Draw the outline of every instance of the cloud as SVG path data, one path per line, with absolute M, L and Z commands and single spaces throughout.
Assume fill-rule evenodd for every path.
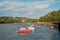
M 48 9 L 50 5 L 47 3 L 35 2 L 23 3 L 25 2 L 15 2 L 9 1 L 11 2 L 8 1 L 6 2 L 0 2 L 0 12 L 6 13 L 11 15 L 20 16 L 28 16 L 28 15 L 32 16 L 36 15 L 41 12 Z
M 2 0 L 5 1 L 13 1 L 24 2 L 37 2 L 42 1 L 40 2 L 45 1 L 51 2 L 60 1 L 60 0 Z
M 47 1 L 57 1 L 55 0 L 44 0 Z
M 47 1 L 52 1 L 53 2 L 60 1 L 60 0 L 44 0 Z

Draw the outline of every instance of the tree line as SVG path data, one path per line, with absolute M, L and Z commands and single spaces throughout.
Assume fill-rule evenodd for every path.
M 0 23 L 36 23 L 37 21 L 37 19 L 28 18 L 22 17 L 13 17 L 5 16 L 1 16 L 0 19 Z
M 23 17 L 14 17 L 4 16 L 0 16 L 0 23 L 32 23 L 45 22 L 60 22 L 60 10 L 55 10 L 53 11 L 52 11 L 47 14 L 43 16 L 38 19 L 27 18 Z
M 60 22 L 60 10 L 55 10 L 51 12 L 50 12 L 44 16 L 43 16 L 39 18 L 39 22 Z

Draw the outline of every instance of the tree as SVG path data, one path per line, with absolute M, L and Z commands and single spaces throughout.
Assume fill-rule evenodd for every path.
M 44 22 L 60 22 L 60 10 L 56 10 L 58 11 L 54 11 L 50 12 L 44 16 L 40 17 L 39 20 L 39 21 Z

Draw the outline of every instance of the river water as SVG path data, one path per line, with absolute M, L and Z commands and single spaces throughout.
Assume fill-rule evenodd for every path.
M 35 29 L 34 30 L 32 33 L 29 33 L 21 35 L 15 32 L 22 26 L 29 26 L 29 24 L 0 24 L 0 40 L 60 40 L 60 33 L 55 29 L 53 29 L 47 26 L 35 25 L 34 26 Z

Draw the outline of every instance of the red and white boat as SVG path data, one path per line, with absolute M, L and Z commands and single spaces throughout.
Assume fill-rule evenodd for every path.
M 31 27 L 20 27 L 19 31 L 18 29 L 17 32 L 18 33 L 29 33 L 34 31 L 34 27 L 30 26 Z

